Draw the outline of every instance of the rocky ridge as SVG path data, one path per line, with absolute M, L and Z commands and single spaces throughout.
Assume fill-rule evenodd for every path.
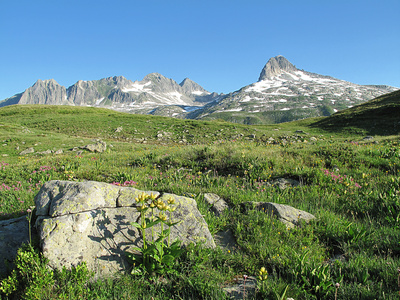
M 159 115 L 170 117 L 194 119 L 223 119 L 229 121 L 248 124 L 267 123 L 279 123 L 299 119 L 318 116 L 327 116 L 340 110 L 348 108 L 399 89 L 394 87 L 378 85 L 359 85 L 330 77 L 309 72 L 299 69 L 282 56 L 277 56 L 270 59 L 261 71 L 258 81 L 226 95 L 208 92 L 198 84 L 187 78 L 179 84 L 173 80 L 156 73 L 149 74 L 140 81 L 131 81 L 122 76 L 117 76 L 91 81 L 80 81 L 67 88 L 60 85 L 54 80 L 38 80 L 34 85 L 23 92 L 0 102 L 0 107 L 15 104 L 38 104 L 87 106 L 104 107 L 124 112 Z
M 0 102 L 0 107 L 15 104 L 35 104 L 87 106 L 104 107 L 126 112 L 145 113 L 143 114 L 151 113 L 155 108 L 166 106 L 176 106 L 183 112 L 189 111 L 203 105 L 207 102 L 211 101 L 218 96 L 218 94 L 209 92 L 196 83 L 187 78 L 180 84 L 157 73 L 151 73 L 144 77 L 142 81 L 131 81 L 122 76 L 117 76 L 91 81 L 84 81 L 80 80 L 73 85 L 67 88 L 60 85 L 53 79 L 43 81 L 39 80 L 31 87 L 21 93 Z

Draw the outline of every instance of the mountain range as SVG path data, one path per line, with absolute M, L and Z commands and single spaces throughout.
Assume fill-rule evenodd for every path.
M 150 114 L 181 118 L 198 119 L 221 119 L 233 122 L 249 124 L 260 124 L 277 123 L 310 117 L 323 115 L 327 116 L 335 112 L 370 100 L 399 89 L 394 87 L 382 85 L 359 85 L 331 77 L 305 71 L 297 68 L 282 56 L 277 56 L 268 60 L 261 72 L 258 81 L 228 94 L 221 94 L 209 92 L 187 77 L 179 84 L 175 81 L 157 73 L 148 74 L 140 81 L 131 81 L 122 76 L 110 77 L 98 80 L 88 81 L 80 80 L 68 88 L 58 84 L 54 79 L 46 80 L 39 80 L 31 87 L 22 92 L 0 102 L 0 107 L 15 104 L 32 104 L 69 105 L 103 107 L 131 113 Z

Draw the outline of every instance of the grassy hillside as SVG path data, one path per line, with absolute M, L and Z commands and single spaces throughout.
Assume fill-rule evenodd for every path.
M 387 94 L 365 103 L 336 113 L 328 118 L 323 119 L 313 125 L 322 128 L 326 130 L 342 132 L 351 129 L 356 128 L 364 130 L 367 133 L 371 135 L 392 135 L 400 133 L 400 90 L 392 93 Z
M 359 107 L 328 118 L 310 119 L 283 124 L 249 126 L 219 121 L 180 120 L 154 116 L 125 114 L 103 109 L 60 106 L 9 106 L 0 109 L 0 220 L 25 214 L 43 182 L 53 179 L 81 181 L 92 180 L 129 185 L 142 190 L 155 190 L 194 197 L 212 232 L 231 230 L 238 244 L 237 251 L 203 249 L 197 246 L 187 247 L 174 268 L 178 273 L 154 278 L 126 275 L 111 280 L 93 281 L 84 266 L 72 270 L 49 272 L 40 256 L 25 249 L 19 257 L 31 257 L 11 278 L 0 283 L 0 299 L 224 299 L 222 288 L 232 284 L 244 275 L 256 276 L 263 266 L 268 272 L 267 280 L 259 283 L 255 299 L 287 299 L 335 299 L 335 292 L 338 299 L 398 299 L 398 269 L 400 265 L 400 165 L 399 134 L 379 124 L 370 127 L 364 116 L 373 116 L 385 109 L 400 95 L 395 93 L 368 105 L 358 115 Z M 260 201 L 286 204 L 315 214 L 317 221 L 289 230 L 277 220 L 257 211 L 243 212 L 240 208 L 245 201 Z M 220 218 L 213 216 L 203 198 L 205 192 L 217 193 L 227 201 L 231 209 Z M 83 152 L 79 156 L 73 148 L 91 143 L 100 138 L 108 144 L 107 151 L 102 153 Z M 281 189 L 273 184 L 277 178 L 296 179 L 301 185 Z M 37 154 L 42 151 L 63 149 L 63 154 Z M 8 296 L 4 293 L 6 283 L 17 289 Z M 19 155 L 22 150 L 34 147 L 35 153 Z M 365 134 L 374 134 L 373 140 L 364 140 Z

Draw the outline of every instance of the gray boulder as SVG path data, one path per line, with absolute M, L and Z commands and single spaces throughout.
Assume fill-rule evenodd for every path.
M 81 147 L 81 149 L 90 150 L 88 151 L 101 153 L 105 151 L 106 151 L 107 145 L 105 142 L 100 140 L 93 144 L 89 144 L 85 146 Z
M 210 206 L 211 204 L 211 210 L 217 217 L 221 216 L 223 212 L 229 208 L 228 204 L 220 197 L 218 195 L 211 193 L 205 193 L 204 195 L 204 199 Z
M 108 276 L 116 272 L 127 271 L 131 268 L 124 255 L 124 251 L 132 251 L 133 247 L 141 247 L 143 242 L 140 232 L 134 227 L 129 222 L 140 222 L 140 214 L 137 210 L 135 198 L 139 196 L 143 191 L 132 188 L 91 181 L 81 183 L 66 181 L 50 181 L 44 184 L 35 198 L 37 220 L 36 224 L 43 253 L 49 260 L 49 265 L 54 268 L 71 267 L 85 261 L 89 269 L 95 272 L 97 276 Z M 207 247 L 215 247 L 215 243 L 209 231 L 206 223 L 198 210 L 194 199 L 170 194 L 161 195 L 157 192 L 151 192 L 159 199 L 165 203 L 170 199 L 174 199 L 176 209 L 172 214 L 173 221 L 181 221 L 171 229 L 171 240 L 177 238 L 181 240 L 183 245 L 201 242 Z M 151 238 L 151 232 L 149 228 L 146 236 Z
M 235 278 L 233 284 L 223 288 L 223 289 L 229 298 L 237 300 L 242 299 L 254 299 L 255 293 L 256 295 L 257 285 L 257 280 L 256 278 L 252 276 L 247 276 L 245 279 L 244 276 L 241 278 Z
M 24 216 L 19 218 L 2 221 L 0 221 L 0 276 L 6 275 L 7 271 L 12 267 L 12 263 L 17 253 L 17 250 L 21 247 L 23 243 L 29 243 L 29 223 L 26 216 Z
M 31 148 L 28 148 L 19 153 L 19 155 L 24 155 L 32 153 L 36 152 L 35 151 L 33 147 L 29 147 Z
M 268 202 L 246 202 L 241 204 L 245 211 L 252 209 L 258 210 L 277 217 L 281 221 L 288 227 L 292 228 L 296 226 L 301 226 L 301 221 L 308 222 L 311 220 L 315 219 L 315 216 L 309 213 L 292 207 L 288 205 L 274 203 Z
M 295 187 L 300 185 L 300 182 L 296 180 L 287 178 L 278 178 L 269 183 L 273 186 L 279 187 L 281 190 L 285 189 L 289 187 Z

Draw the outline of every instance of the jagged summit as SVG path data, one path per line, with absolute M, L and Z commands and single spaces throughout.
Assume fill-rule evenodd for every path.
M 258 81 L 266 80 L 270 80 L 274 77 L 278 76 L 284 72 L 292 72 L 297 70 L 297 68 L 292 64 L 284 57 L 280 55 L 277 56 L 269 59 L 267 63 L 264 67 L 259 77 Z
M 208 93 L 205 89 L 195 82 L 188 78 L 185 78 L 179 85 L 181 86 L 184 91 L 188 94 L 197 94 L 199 95 L 205 93 L 209 94 Z

